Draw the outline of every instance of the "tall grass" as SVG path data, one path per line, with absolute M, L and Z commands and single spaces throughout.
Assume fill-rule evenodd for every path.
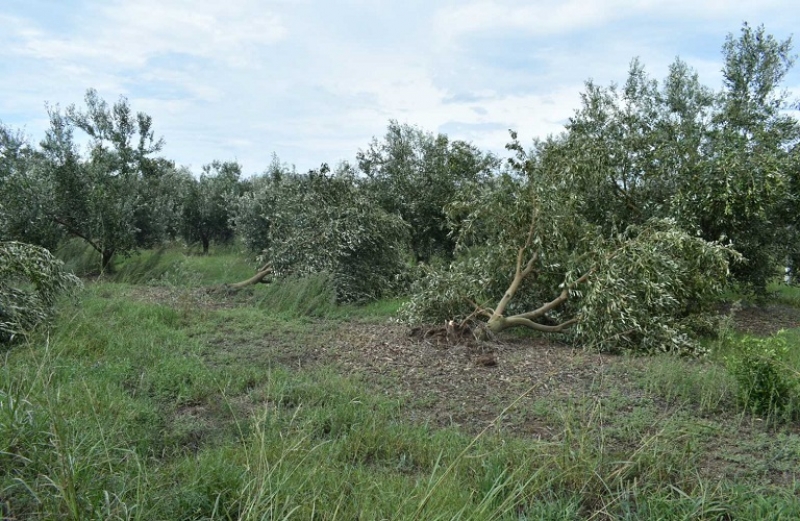
M 736 409 L 738 382 L 726 370 L 722 358 L 699 361 L 666 356 L 625 360 L 593 387 L 593 395 L 560 397 L 548 395 L 536 406 L 523 394 L 498 415 L 525 412 L 547 425 L 552 435 L 540 440 L 504 430 L 500 416 L 475 436 L 455 428 L 438 428 L 413 419 L 413 404 L 355 376 L 343 377 L 334 365 L 309 364 L 302 369 L 277 361 L 281 350 L 303 355 L 331 338 L 320 336 L 318 324 L 389 315 L 397 303 L 381 302 L 365 308 L 335 306 L 326 278 L 289 279 L 230 295 L 221 290 L 209 297 L 224 305 L 201 308 L 190 298 L 185 304 L 132 298 L 136 284 L 166 286 L 178 294 L 247 277 L 250 268 L 231 253 L 199 257 L 168 250 L 120 261 L 116 274 L 86 287 L 80 307 L 66 303 L 55 330 L 5 352 L 0 371 L 0 503 L 9 519 L 426 519 L 710 519 L 799 519 L 800 509 L 797 481 L 772 482 L 771 478 L 800 466 L 800 437 L 792 430 L 764 430 L 756 419 Z M 799 367 L 796 348 L 785 354 L 785 363 Z M 548 379 L 531 383 L 532 392 L 544 392 Z M 791 347 L 800 342 L 795 331 L 786 334 Z M 637 392 L 624 387 L 629 377 Z
M 356 381 L 344 379 L 325 369 L 303 374 L 273 369 L 254 385 L 239 387 L 200 365 L 180 369 L 169 359 L 189 355 L 192 346 L 156 326 L 171 323 L 169 314 L 149 314 L 135 307 L 119 310 L 131 320 L 150 320 L 156 336 L 126 345 L 110 336 L 98 338 L 92 346 L 77 347 L 96 333 L 81 316 L 73 320 L 76 332 L 17 349 L 8 356 L 0 377 L 2 408 L 0 489 L 12 515 L 26 519 L 542 519 L 714 519 L 780 511 L 775 520 L 798 514 L 798 502 L 790 493 L 744 489 L 701 478 L 695 471 L 703 454 L 698 444 L 702 436 L 674 415 L 661 416 L 631 435 L 627 448 L 613 448 L 606 418 L 615 413 L 602 402 L 563 405 L 554 413 L 562 430 L 549 442 L 508 437 L 490 427 L 470 438 L 454 429 L 437 430 L 403 421 L 403 403 L 376 396 Z M 157 369 L 164 362 L 177 380 L 193 379 L 205 389 L 199 392 L 149 376 L 130 379 L 130 375 Z M 193 417 L 196 432 L 175 432 L 177 419 Z M 153 344 L 164 346 L 148 352 L 132 353 Z

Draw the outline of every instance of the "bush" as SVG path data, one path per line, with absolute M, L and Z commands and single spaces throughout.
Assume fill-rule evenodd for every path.
M 49 322 L 57 299 L 60 295 L 73 292 L 82 283 L 73 275 L 65 271 L 61 261 L 53 257 L 49 250 L 36 246 L 13 241 L 0 243 L 0 343 L 8 343 L 21 336 L 26 336 L 38 325 Z
M 747 410 L 755 414 L 775 417 L 792 413 L 792 405 L 796 402 L 798 387 L 795 376 L 785 361 L 789 348 L 785 333 L 781 332 L 771 338 L 759 338 L 747 337 L 740 341 L 735 354 L 725 358 L 729 370 L 735 377 L 739 385 L 738 396 L 741 405 Z

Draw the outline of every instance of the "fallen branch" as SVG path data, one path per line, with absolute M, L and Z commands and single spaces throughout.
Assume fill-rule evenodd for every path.
M 265 265 L 252 277 L 246 280 L 236 283 L 230 285 L 230 287 L 238 289 L 253 285 L 260 283 L 268 283 L 272 280 L 264 281 L 267 276 L 273 273 L 272 268 L 267 265 Z

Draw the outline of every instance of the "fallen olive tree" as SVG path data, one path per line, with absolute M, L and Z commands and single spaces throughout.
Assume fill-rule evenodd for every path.
M 624 349 L 641 350 L 698 351 L 697 335 L 714 327 L 714 306 L 727 281 L 729 261 L 738 255 L 728 247 L 707 241 L 679 229 L 673 220 L 659 219 L 607 233 L 584 217 L 583 195 L 571 187 L 581 185 L 572 176 L 585 174 L 570 170 L 569 157 L 551 153 L 550 142 L 539 143 L 528 153 L 515 141 L 508 147 L 517 153 L 508 170 L 489 182 L 466 187 L 451 211 L 458 213 L 460 225 L 454 229 L 458 245 L 456 259 L 448 266 L 430 269 L 413 285 L 411 298 L 400 313 L 409 322 L 434 322 L 454 320 L 478 329 L 482 335 L 494 335 L 515 326 L 548 333 L 563 333 L 579 344 L 605 351 Z
M 408 227 L 398 215 L 391 214 L 382 209 L 359 182 L 351 168 L 344 163 L 333 173 L 325 166 L 304 174 L 276 171 L 270 177 L 258 179 L 258 189 L 235 200 L 233 210 L 237 228 L 249 249 L 258 254 L 263 267 L 248 281 L 237 283 L 240 287 L 262 281 L 268 276 L 277 278 L 329 274 L 337 302 L 365 302 L 393 294 L 402 283 L 409 238 Z

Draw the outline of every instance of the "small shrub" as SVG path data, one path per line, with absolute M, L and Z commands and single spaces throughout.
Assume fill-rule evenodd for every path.
M 780 332 L 771 338 L 759 338 L 747 337 L 741 340 L 736 353 L 726 358 L 728 368 L 739 384 L 738 398 L 744 408 L 756 414 L 761 414 L 769 416 L 789 413 L 797 395 L 797 386 L 793 373 L 786 363 L 789 346 L 784 332 Z
M 25 336 L 40 324 L 48 323 L 53 313 L 55 304 L 59 295 L 72 293 L 82 283 L 73 275 L 65 271 L 61 261 L 53 257 L 49 251 L 41 247 L 18 242 L 0 242 L 0 343 L 10 342 L 16 338 Z

